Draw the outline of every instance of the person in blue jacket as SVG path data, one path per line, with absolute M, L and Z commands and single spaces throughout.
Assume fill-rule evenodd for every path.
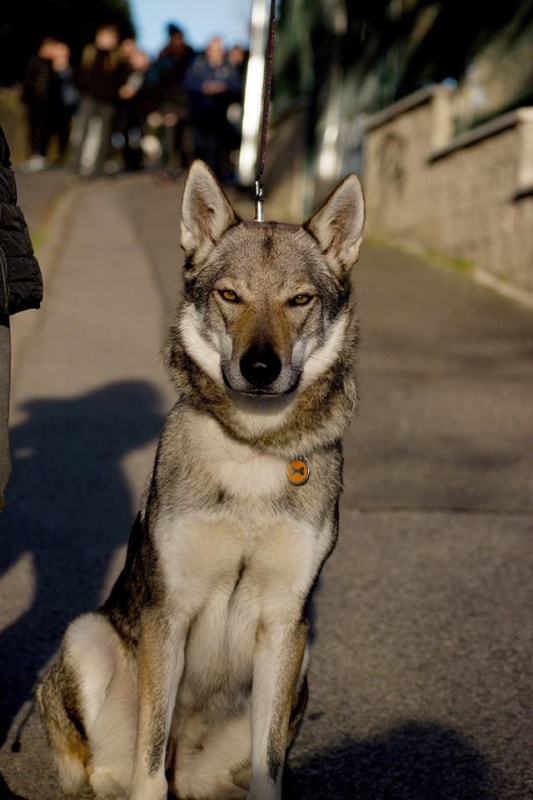
M 223 181 L 228 178 L 229 166 L 225 159 L 232 131 L 227 116 L 228 107 L 233 100 L 242 91 L 242 80 L 239 70 L 228 61 L 221 37 L 214 37 L 208 42 L 205 52 L 196 57 L 185 76 L 184 89 L 189 94 L 190 106 L 190 120 L 193 133 L 195 156 L 206 162 L 219 179 Z

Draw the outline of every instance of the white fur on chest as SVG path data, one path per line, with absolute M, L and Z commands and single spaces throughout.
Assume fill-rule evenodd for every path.
M 179 519 L 168 518 L 157 523 L 157 543 L 166 584 L 177 597 L 198 609 L 212 592 L 221 587 L 233 588 L 244 569 L 248 580 L 252 575 L 257 596 L 305 593 L 319 563 L 329 538 L 326 531 L 319 532 L 286 516 L 273 513 L 255 519 L 249 514 L 244 513 L 241 518 L 223 511 L 191 513 Z
M 195 425 L 195 456 L 204 462 L 204 474 L 208 474 L 213 482 L 219 485 L 232 496 L 243 498 L 257 498 L 261 496 L 272 496 L 282 491 L 287 486 L 286 462 L 278 457 L 262 453 L 229 437 L 215 420 L 208 416 L 198 415 Z
M 194 412 L 187 420 L 188 435 L 194 442 L 195 476 L 227 492 L 229 497 L 217 507 L 189 509 L 181 514 L 179 505 L 169 507 L 157 521 L 155 535 L 167 584 L 186 606 L 197 612 L 205 603 L 211 593 L 234 586 L 240 572 L 245 569 L 247 582 L 252 574 L 258 597 L 306 594 L 329 543 L 331 533 L 327 524 L 323 530 L 314 530 L 309 523 L 284 510 L 283 497 L 288 490 L 298 492 L 298 487 L 289 487 L 285 459 L 258 451 L 231 438 L 212 417 Z

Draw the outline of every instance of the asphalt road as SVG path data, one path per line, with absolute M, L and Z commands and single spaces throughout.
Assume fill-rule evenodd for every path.
M 305 720 L 290 757 L 285 797 L 297 800 L 519 800 L 533 799 L 533 622 L 533 313 L 472 284 L 469 278 L 368 242 L 355 272 L 361 327 L 359 357 L 360 411 L 345 441 L 346 465 L 339 545 L 325 568 L 313 605 L 311 695 Z M 75 614 L 99 603 L 117 573 L 162 422 L 173 396 L 158 355 L 180 289 L 179 210 L 181 184 L 161 184 L 150 174 L 72 185 L 62 173 L 20 176 L 19 193 L 46 273 L 44 307 L 13 319 L 15 350 L 12 423 L 13 474 L 6 513 L 0 518 L 0 798 L 62 800 L 37 714 L 32 705 L 32 686 L 55 652 L 65 626 Z

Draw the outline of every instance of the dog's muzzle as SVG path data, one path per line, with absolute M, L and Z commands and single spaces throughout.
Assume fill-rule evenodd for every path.
M 269 343 L 260 342 L 252 344 L 244 354 L 239 357 L 236 353 L 230 361 L 221 360 L 221 369 L 224 382 L 229 389 L 241 395 L 253 398 L 277 398 L 291 394 L 299 386 L 300 372 L 293 367 L 284 366 L 282 359 Z
M 265 389 L 277 379 L 281 372 L 282 366 L 281 360 L 270 344 L 253 344 L 241 358 L 239 364 L 241 375 L 253 389 L 261 391 Z

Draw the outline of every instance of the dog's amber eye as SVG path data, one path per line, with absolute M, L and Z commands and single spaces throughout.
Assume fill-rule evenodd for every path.
M 220 296 L 223 299 L 228 302 L 234 303 L 238 303 L 240 300 L 239 296 L 233 290 L 227 289 L 223 289 L 218 292 Z
M 294 306 L 304 306 L 309 304 L 313 300 L 313 295 L 307 294 L 302 294 L 297 295 L 291 299 L 290 304 Z

